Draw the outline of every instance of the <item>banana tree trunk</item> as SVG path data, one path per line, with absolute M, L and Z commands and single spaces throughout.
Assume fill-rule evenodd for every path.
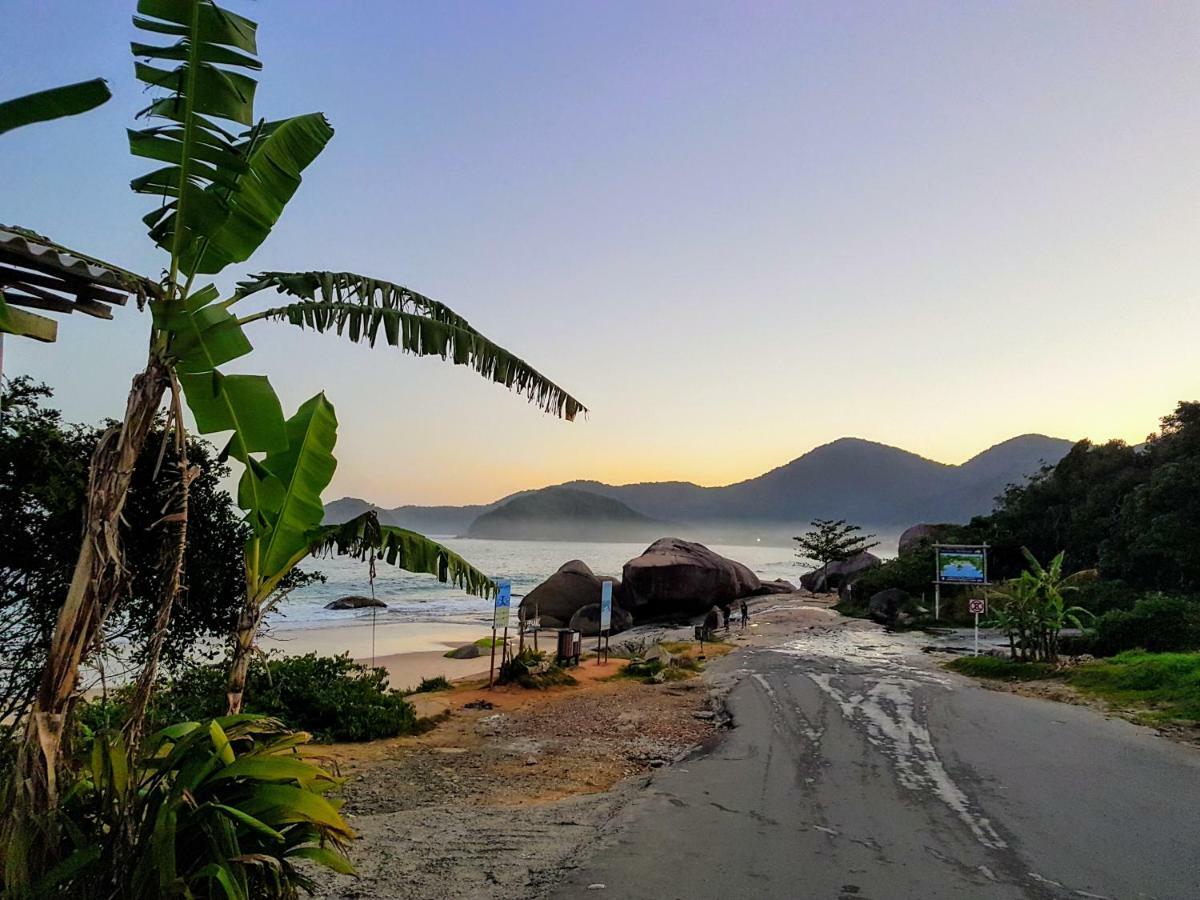
M 30 865 L 37 866 L 54 853 L 45 817 L 58 803 L 57 777 L 67 713 L 77 686 L 82 657 L 94 643 L 120 589 L 124 574 L 120 543 L 121 518 L 136 463 L 148 437 L 169 382 L 169 369 L 153 355 L 144 370 L 133 379 L 123 423 L 108 430 L 100 439 L 91 458 L 82 544 L 66 599 L 59 612 L 46 661 L 24 731 L 16 765 L 16 793 L 12 828 L 33 825 L 36 833 L 27 833 Z
M 161 562 L 164 578 L 160 589 L 159 606 L 152 632 L 147 643 L 146 657 L 135 687 L 133 700 L 125 725 L 126 742 L 132 758 L 136 758 L 144 727 L 146 712 L 156 677 L 158 663 L 173 609 L 181 589 L 187 541 L 190 482 L 197 476 L 189 462 L 187 452 L 187 438 L 182 421 L 182 406 L 178 382 L 172 377 L 170 386 L 171 392 L 172 420 L 169 426 L 173 431 L 178 479 L 172 499 L 173 511 L 163 517 L 158 524 L 164 527 L 164 549 Z
M 229 715 L 235 715 L 241 712 L 246 683 L 259 621 L 260 612 L 257 605 L 248 599 L 239 616 L 235 631 L 231 665 L 227 685 L 227 711 Z

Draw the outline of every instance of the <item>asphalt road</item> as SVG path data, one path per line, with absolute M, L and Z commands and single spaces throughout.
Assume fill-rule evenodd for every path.
M 939 669 L 904 637 L 846 629 L 774 650 L 758 650 L 737 656 L 739 679 L 728 700 L 737 725 L 714 751 L 664 771 L 622 814 L 592 859 L 573 872 L 555 896 L 643 898 L 825 898 L 832 900 L 930 900 L 934 898 L 1200 898 L 1200 754 L 1143 729 L 1082 708 L 983 689 Z

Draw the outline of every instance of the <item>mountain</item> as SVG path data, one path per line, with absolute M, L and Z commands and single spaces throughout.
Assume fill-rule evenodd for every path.
M 502 539 L 600 541 L 654 539 L 662 535 L 665 523 L 636 512 L 620 501 L 591 492 L 564 487 L 552 487 L 519 495 L 478 516 L 467 531 L 467 537 Z
M 381 523 L 405 528 L 429 535 L 459 535 L 465 533 L 480 514 L 495 508 L 498 504 L 455 506 L 422 506 L 408 505 L 385 509 L 358 498 L 345 497 L 325 505 L 324 523 L 335 524 L 344 522 L 371 509 L 375 510 Z
M 758 538 L 783 542 L 813 518 L 842 518 L 881 532 L 894 534 L 915 522 L 959 522 L 990 511 L 1007 485 L 1020 482 L 1063 457 L 1073 442 L 1030 433 L 1001 442 L 959 465 L 944 464 L 892 446 L 856 438 L 844 438 L 828 443 L 760 476 L 726 486 L 708 488 L 687 482 L 655 482 L 619 485 L 583 480 L 513 495 L 489 505 L 458 507 L 402 507 L 380 511 L 380 520 L 429 533 L 454 534 L 473 533 L 472 523 L 521 497 L 536 498 L 564 490 L 608 498 L 646 519 L 672 523 L 676 531 L 724 542 Z M 627 528 L 630 540 L 638 539 L 644 525 L 611 508 L 598 509 L 591 500 L 569 500 L 551 494 L 544 508 L 558 510 L 560 525 L 581 516 L 599 516 L 605 533 Z M 366 502 L 347 498 L 327 506 L 327 522 L 352 510 L 370 508 Z M 506 512 L 515 528 L 537 503 Z M 484 522 L 492 533 L 498 519 Z

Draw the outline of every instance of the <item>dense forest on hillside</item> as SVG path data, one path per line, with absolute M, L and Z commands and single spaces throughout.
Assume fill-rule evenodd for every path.
M 1200 643 L 1200 402 L 1183 402 L 1161 421 L 1161 429 L 1136 448 L 1118 440 L 1098 445 L 1086 440 L 1078 442 L 1057 465 L 1046 468 L 1026 484 L 1010 486 L 999 499 L 994 513 L 973 518 L 968 525 L 938 525 L 935 537 L 945 543 L 989 543 L 989 578 L 994 582 L 1016 577 L 1025 566 L 1022 547 L 1044 561 L 1064 551 L 1066 571 L 1095 570 L 1095 577 L 1072 599 L 1111 624 L 1134 613 L 1145 618 L 1153 610 L 1158 624 L 1146 622 L 1140 647 L 1173 631 L 1184 644 Z M 886 588 L 899 588 L 917 597 L 930 593 L 934 565 L 932 544 L 927 542 L 865 575 L 854 588 L 862 599 Z

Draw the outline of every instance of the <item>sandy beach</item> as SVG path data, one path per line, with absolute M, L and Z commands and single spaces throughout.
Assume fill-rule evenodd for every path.
M 416 687 L 422 679 L 441 675 L 450 680 L 486 675 L 489 669 L 489 650 L 481 647 L 479 658 L 458 660 L 444 657 L 446 651 L 491 635 L 490 629 L 480 625 L 450 622 L 419 623 L 389 623 L 376 626 L 374 638 L 374 664 L 388 669 L 391 687 L 407 690 Z M 370 624 L 355 624 L 342 626 L 302 629 L 277 629 L 260 641 L 261 648 L 293 655 L 315 653 L 326 655 L 348 653 L 356 660 L 370 665 L 372 659 L 372 629 Z

